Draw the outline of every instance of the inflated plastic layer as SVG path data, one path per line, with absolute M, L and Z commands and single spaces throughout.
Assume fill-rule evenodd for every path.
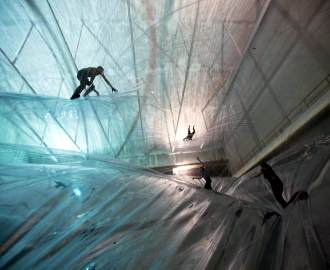
M 138 165 L 155 166 L 169 165 L 170 159 L 166 158 L 161 159 L 162 156 L 169 157 L 166 153 L 172 152 L 169 146 L 169 137 L 166 132 L 165 121 L 165 114 L 160 117 L 154 117 L 154 114 L 150 114 L 150 119 L 157 127 L 154 131 L 148 131 L 148 139 L 143 144 L 143 135 L 144 131 L 138 128 L 132 128 L 138 121 L 139 108 L 136 104 L 138 97 L 135 93 L 117 93 L 113 95 L 105 95 L 98 97 L 89 97 L 72 100 L 54 97 L 0 92 L 0 125 L 8 132 L 0 134 L 0 143 L 17 145 L 43 146 L 46 152 L 50 153 L 55 149 L 70 150 L 83 153 L 87 155 L 94 154 L 105 154 L 109 157 L 125 160 Z M 203 144 L 203 137 L 197 134 L 193 140 L 188 142 L 181 140 L 178 144 L 178 149 L 183 152 L 199 152 L 205 150 L 199 145 Z M 152 106 L 152 98 L 145 97 L 146 106 Z M 188 158 L 184 157 L 183 162 L 189 162 Z M 160 158 L 155 159 L 158 154 Z
M 38 146 L 42 146 L 47 149 L 53 148 L 81 152 L 86 154 L 105 153 L 109 156 L 119 158 L 124 158 L 128 156 L 140 155 L 144 153 L 143 143 L 140 142 L 142 134 L 140 129 L 134 130 L 131 127 L 136 120 L 136 114 L 138 114 L 138 108 L 136 105 L 137 96 L 133 93 L 120 93 L 114 96 L 107 96 L 82 98 L 74 101 L 68 99 L 24 94 L 0 93 L 0 124 L 9 131 L 5 134 L 1 134 L 0 139 L 0 143 Z M 161 150 L 167 150 L 167 137 L 161 128 L 157 132 L 148 134 L 150 135 L 148 143 L 151 148 Z M 134 145 L 134 150 L 125 147 L 128 133 L 133 137 L 129 144 Z M 146 98 L 146 103 L 150 100 Z M 159 126 L 161 127 L 161 117 Z
M 20 95 L 34 95 L 35 99 L 17 99 L 9 102 L 8 98 L 1 96 L 10 108 L 11 116 L 1 115 L 0 122 L 11 134 L 0 136 L 0 141 L 10 140 L 29 145 L 43 145 L 47 147 L 89 153 L 101 152 L 124 159 L 144 158 L 150 156 L 194 151 L 201 149 L 208 151 L 215 148 L 221 150 L 222 146 L 219 142 L 222 126 L 230 124 L 242 115 L 242 110 L 233 112 L 232 106 L 221 112 L 221 125 L 213 125 L 214 121 L 208 118 L 219 108 L 217 92 L 222 92 L 223 86 L 240 61 L 244 49 L 267 5 L 265 0 L 228 0 L 224 1 L 168 0 L 151 1 L 147 0 L 73 0 L 65 1 L 49 0 L 45 1 L 31 0 L 0 0 L 0 92 Z M 110 87 L 98 76 L 94 81 L 96 89 L 101 93 L 99 98 L 93 97 L 90 102 L 68 101 L 78 85 L 77 73 L 81 68 L 103 66 L 107 77 L 119 92 L 113 94 Z M 196 134 L 192 143 L 182 143 L 189 125 L 196 125 Z M 36 102 L 40 96 L 53 97 L 43 103 L 50 106 L 54 113 L 49 113 L 45 120 L 45 107 Z M 211 101 L 205 116 L 202 109 L 215 97 L 216 103 Z M 108 100 L 113 97 L 111 104 L 102 100 Z
M 274 159 L 271 163 L 274 169 L 284 181 L 286 201 L 295 192 L 301 190 L 309 191 L 309 199 L 296 201 L 283 211 L 275 201 L 263 176 L 256 176 L 256 170 L 239 179 L 228 178 L 214 179 L 213 187 L 216 191 L 202 189 L 203 183 L 193 180 L 162 175 L 155 172 L 131 166 L 125 163 L 106 159 L 100 156 L 89 157 L 64 151 L 47 153 L 42 149 L 28 147 L 11 149 L 2 145 L 3 152 L 24 155 L 30 163 L 15 162 L 15 158 L 3 162 L 0 171 L 0 242 L 0 269 L 326 269 L 329 253 L 329 213 L 327 205 L 330 175 L 329 149 L 330 138 L 323 135 L 310 143 L 288 151 Z M 265 219 L 263 214 L 275 210 L 278 214 Z M 57 156 L 57 161 L 51 160 L 50 156 Z

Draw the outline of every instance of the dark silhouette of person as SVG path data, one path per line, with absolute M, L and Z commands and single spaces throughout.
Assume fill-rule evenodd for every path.
M 294 201 L 300 199 L 298 200 L 303 200 L 308 199 L 309 195 L 306 191 L 298 191 L 294 193 L 288 203 L 283 199 L 282 195 L 283 191 L 283 184 L 281 180 L 276 174 L 270 165 L 269 165 L 265 162 L 261 162 L 260 167 L 261 165 L 261 172 L 263 175 L 265 179 L 267 179 L 271 186 L 274 196 L 278 202 L 282 205 L 283 208 L 285 208 Z
M 190 129 L 190 125 L 189 124 L 188 130 L 188 134 L 183 140 L 183 141 L 187 141 L 192 140 L 193 137 L 195 133 L 195 129 L 193 125 L 193 129 L 191 133 Z
M 63 189 L 68 187 L 71 185 L 62 182 L 60 181 L 56 181 L 55 179 L 54 184 L 55 182 L 55 188 L 59 188 Z
M 287 202 L 283 199 L 282 195 L 283 191 L 283 184 L 281 180 L 270 166 L 265 162 L 261 162 L 260 167 L 261 165 L 261 172 L 266 180 L 270 183 L 273 194 L 276 199 L 281 205 L 284 209 L 287 206 Z
M 205 190 L 206 189 L 212 190 L 212 185 L 211 187 L 212 180 L 210 176 L 208 174 L 204 166 L 200 168 L 200 172 L 202 176 L 202 177 L 206 182 L 204 186 Z
M 286 202 L 283 198 L 282 196 L 283 190 L 283 184 L 281 180 L 270 166 L 265 162 L 261 162 L 260 164 L 261 168 L 261 172 L 257 176 L 261 174 L 263 174 L 264 178 L 267 179 L 271 186 L 274 196 L 279 203 L 280 203 L 283 208 L 285 208 L 293 202 L 293 201 L 298 200 L 305 200 L 309 198 L 309 194 L 305 191 L 299 191 L 295 192 L 289 201 L 290 202 Z M 273 216 L 281 217 L 281 215 L 275 211 L 270 211 L 266 213 L 265 213 L 262 224 L 264 224 L 267 220 Z
M 113 87 L 110 82 L 105 76 L 104 73 L 104 69 L 101 65 L 97 67 L 90 67 L 84 68 L 78 71 L 77 75 L 77 79 L 80 81 L 80 85 L 77 87 L 72 96 L 71 99 L 75 99 L 80 97 L 81 92 L 87 87 L 85 86 L 89 86 L 84 95 L 85 96 L 87 96 L 90 92 L 95 91 L 98 96 L 99 94 L 96 90 L 94 84 L 93 86 L 93 82 L 96 76 L 100 75 L 104 80 L 111 88 L 113 93 L 114 92 L 118 92 L 118 90 Z
M 207 189 L 212 190 L 212 185 L 211 187 L 212 180 L 207 171 L 205 167 L 203 162 L 201 161 L 199 157 L 197 157 L 197 159 L 202 165 L 202 167 L 200 167 L 200 171 L 201 177 L 196 177 L 192 179 L 199 179 L 203 178 L 204 179 L 206 183 L 205 182 L 204 188 Z

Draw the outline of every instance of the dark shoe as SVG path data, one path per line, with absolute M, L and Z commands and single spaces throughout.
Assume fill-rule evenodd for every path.
M 72 100 L 78 98 L 80 98 L 80 95 L 78 94 L 73 94 L 70 99 Z

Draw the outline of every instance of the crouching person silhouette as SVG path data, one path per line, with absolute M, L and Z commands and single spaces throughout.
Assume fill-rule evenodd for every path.
M 114 92 L 118 92 L 118 90 L 113 87 L 110 82 L 105 76 L 104 74 L 104 70 L 102 66 L 97 66 L 99 67 L 92 67 L 84 68 L 78 71 L 77 76 L 77 78 L 80 82 L 80 84 L 76 89 L 71 97 L 71 99 L 75 99 L 80 97 L 81 92 L 87 87 L 85 86 L 89 86 L 84 94 L 84 96 L 86 96 L 93 91 L 98 95 L 99 95 L 98 91 L 96 91 L 95 87 L 93 84 L 93 82 L 96 76 L 100 75 L 104 80 L 111 88 L 113 93 Z

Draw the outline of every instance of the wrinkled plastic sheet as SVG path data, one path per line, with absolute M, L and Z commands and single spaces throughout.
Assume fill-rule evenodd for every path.
M 257 168 L 239 179 L 227 178 L 213 179 L 213 192 L 202 188 L 204 182 L 188 179 L 162 175 L 153 171 L 139 168 L 101 156 L 85 157 L 81 154 L 62 151 L 58 155 L 57 162 L 42 164 L 40 159 L 37 163 L 12 162 L 2 163 L 0 171 L 0 269 L 326 269 L 329 243 L 329 225 L 328 198 L 330 174 L 329 151 L 329 137 L 323 136 L 307 145 L 303 145 L 285 152 L 273 159 L 270 164 L 284 181 L 286 201 L 297 190 L 307 190 L 310 195 L 308 200 L 295 202 L 283 211 L 274 199 L 267 184 L 262 176 L 256 177 Z M 41 156 L 48 155 L 37 148 L 22 149 L 27 156 L 30 151 Z M 281 216 L 273 216 L 264 222 L 264 214 L 269 211 L 277 211 Z

